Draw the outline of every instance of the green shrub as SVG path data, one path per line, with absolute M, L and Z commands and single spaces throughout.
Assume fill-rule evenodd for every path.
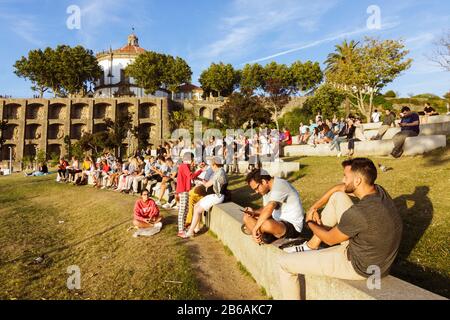
M 397 96 L 397 94 L 392 90 L 387 91 L 384 95 L 384 97 L 389 98 L 396 98 Z

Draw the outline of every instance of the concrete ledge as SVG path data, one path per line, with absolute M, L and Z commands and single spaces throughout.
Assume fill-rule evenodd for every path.
M 262 168 L 266 170 L 271 176 L 285 178 L 291 173 L 296 172 L 300 170 L 300 163 L 296 162 L 283 162 L 262 162 Z M 245 173 L 249 166 L 249 162 L 245 161 L 240 161 L 238 164 L 240 173 Z
M 207 225 L 232 252 L 251 274 L 258 284 L 265 288 L 268 294 L 276 299 L 281 299 L 281 290 L 279 282 L 277 259 L 285 253 L 273 245 L 258 246 L 252 239 L 241 232 L 242 214 L 238 209 L 242 208 L 233 203 L 226 203 L 214 207 L 207 218 Z M 366 281 L 349 281 L 324 277 L 306 276 L 302 289 L 304 298 L 308 300 L 352 300 L 356 299 L 363 300 L 445 300 L 445 298 L 432 293 L 413 285 L 391 276 L 381 279 L 381 290 L 369 290 L 366 285 Z
M 404 155 L 409 156 L 420 155 L 442 147 L 446 147 L 446 135 L 433 135 L 431 136 L 422 136 L 407 138 L 404 147 Z M 355 154 L 359 156 L 388 156 L 394 147 L 393 140 L 378 140 L 376 141 L 363 141 L 355 143 Z M 328 144 L 314 147 L 308 145 L 288 146 L 284 148 L 285 155 L 289 157 L 296 156 L 337 156 L 337 151 L 335 150 L 331 151 Z M 348 150 L 347 143 L 341 143 L 341 149 L 344 155 Z
M 441 135 L 450 135 L 450 122 L 442 122 L 438 123 L 430 123 L 424 124 L 420 126 L 420 136 Z M 398 127 L 394 128 L 390 128 L 383 137 L 383 140 L 391 140 L 395 134 L 396 134 L 402 130 Z M 367 139 L 374 137 L 378 132 L 378 130 L 368 130 L 363 133 Z

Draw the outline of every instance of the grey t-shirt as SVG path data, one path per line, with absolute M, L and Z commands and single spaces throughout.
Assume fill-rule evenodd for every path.
M 337 228 L 346 235 L 350 237 L 348 252 L 348 257 L 357 273 L 365 277 L 371 276 L 369 269 L 370 266 L 377 266 L 380 268 L 382 277 L 388 275 L 392 264 L 397 255 L 402 235 L 403 223 L 400 215 L 397 210 L 393 201 L 389 195 L 382 187 L 377 185 L 377 193 L 367 196 L 344 213 Z

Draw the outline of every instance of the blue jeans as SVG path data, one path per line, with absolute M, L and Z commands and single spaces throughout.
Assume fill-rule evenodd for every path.
M 333 140 L 330 145 L 330 150 L 334 150 L 332 149 L 336 148 L 338 152 L 342 152 L 341 151 L 340 143 L 345 142 L 347 141 L 347 137 L 342 137 L 336 136 Z

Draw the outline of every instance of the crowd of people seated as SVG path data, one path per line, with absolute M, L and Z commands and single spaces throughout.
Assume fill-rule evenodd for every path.
M 322 144 L 328 144 L 331 150 L 336 148 L 338 151 L 338 157 L 342 156 L 340 144 L 347 141 L 349 151 L 348 156 L 352 156 L 354 153 L 355 141 L 365 141 L 364 131 L 360 119 L 350 115 L 347 119 L 343 118 L 339 119 L 335 116 L 332 120 L 326 119 L 324 122 L 321 117 L 316 117 L 316 122 L 310 119 L 309 127 L 301 123 L 299 128 L 300 136 L 299 140 L 301 144 L 309 145 L 313 147 Z

